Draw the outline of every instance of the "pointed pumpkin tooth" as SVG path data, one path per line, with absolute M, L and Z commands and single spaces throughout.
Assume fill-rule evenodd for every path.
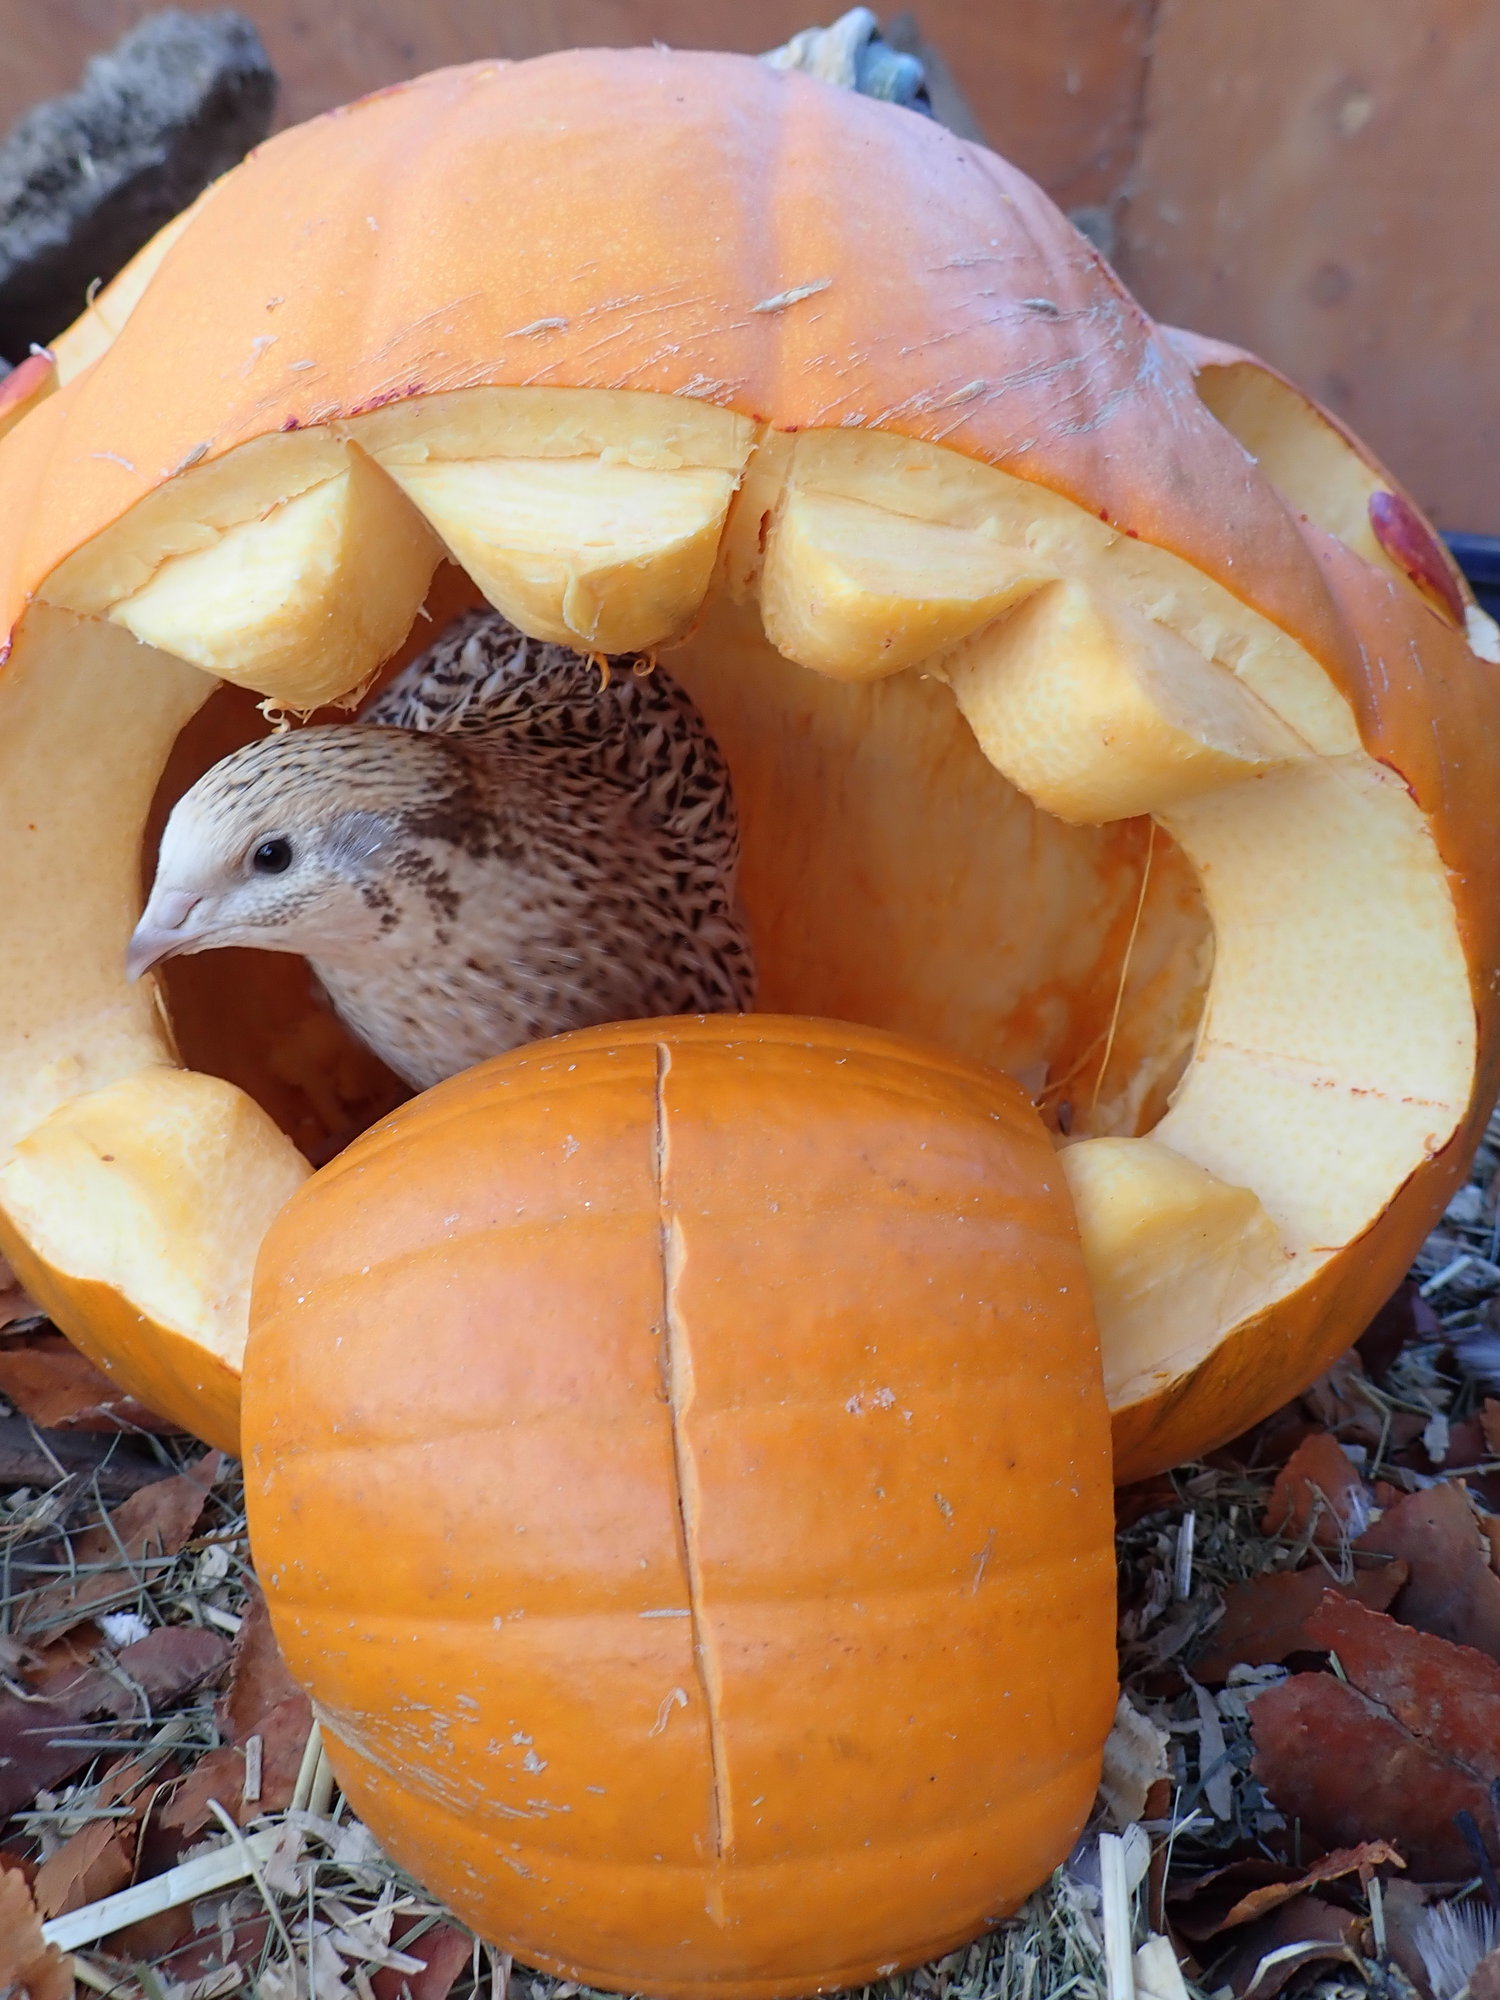
M 898 672 L 965 638 L 1043 585 L 1050 572 L 983 532 L 903 516 L 864 502 L 815 491 L 793 490 L 772 527 L 761 583 L 762 620 L 768 637 L 784 655 L 813 670 L 844 680 L 871 680 Z
M 1165 1145 L 1146 1138 L 1098 1138 L 1065 1147 L 1060 1159 L 1073 1198 L 1097 1318 L 1109 1403 L 1117 1408 L 1186 1373 L 1222 1332 L 1275 1295 L 1287 1269 L 1287 1254 L 1260 1199 L 1248 1188 L 1232 1186 Z
M 530 636 L 583 649 L 615 654 L 645 649 L 676 637 L 693 619 L 708 589 L 736 476 L 710 467 L 646 468 L 595 457 L 390 463 L 388 469 L 491 603 Z
M 1043 810 L 1073 824 L 1098 824 L 1159 810 L 1310 754 L 1290 729 L 1233 676 L 1168 629 L 1123 604 L 1104 603 L 1076 582 L 1054 582 L 950 656 L 943 668 L 987 758 Z
M 346 469 L 298 494 L 263 516 L 225 528 L 206 548 L 169 557 L 142 588 L 111 606 L 108 615 L 142 641 L 292 708 L 310 709 L 358 687 L 401 644 L 418 612 L 441 552 L 431 532 L 391 481 L 364 455 L 351 451 Z

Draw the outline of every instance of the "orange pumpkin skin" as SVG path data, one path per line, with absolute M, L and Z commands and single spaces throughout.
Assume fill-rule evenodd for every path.
M 1136 1478 L 1213 1447 L 1275 1407 L 1332 1361 L 1395 1283 L 1464 1172 L 1500 1083 L 1500 873 L 1492 827 L 1500 767 L 1495 675 L 1440 612 L 1306 526 L 1199 399 L 1181 339 L 1153 326 L 1023 176 L 924 121 L 737 57 L 591 50 L 435 74 L 278 137 L 226 180 L 170 247 L 112 346 L 29 411 L 0 445 L 0 650 L 15 645 L 0 697 L 25 680 L 28 625 L 61 563 L 174 481 L 297 433 L 361 424 L 388 405 L 466 388 L 642 389 L 728 407 L 784 433 L 889 430 L 1029 478 L 1135 539 L 1183 557 L 1308 648 L 1355 707 L 1364 748 L 1409 787 L 1447 867 L 1478 1023 L 1478 1056 L 1464 1121 L 1430 1149 L 1386 1207 L 1302 1289 L 1241 1326 L 1198 1365 L 1117 1413 L 1119 1476 Z M 205 1385 L 148 1316 L 111 1313 L 61 1264 L 46 1278 L 63 1323 L 131 1385 L 218 1439 L 234 1435 L 234 1372 Z M 140 992 L 128 1063 L 172 1061 Z M 38 963 L 39 1013 L 69 1019 L 55 961 Z M 40 1070 L 29 1016 L 0 1030 L 30 1072 Z M 77 1048 L 58 1037 L 59 1074 L 101 1039 L 87 1024 Z M 20 873 L 42 879 L 29 839 L 12 841 Z M 858 185 L 858 205 L 829 199 L 829 189 Z M 73 853 L 48 882 L 75 884 Z M 515 198 L 454 196 L 486 186 Z M 782 1004 L 825 1004 L 793 989 Z
M 220 1357 L 166 1327 L 152 1323 L 111 1287 L 74 1280 L 65 1287 L 17 1231 L 4 1230 L 4 1255 L 30 1297 L 57 1322 L 68 1324 L 70 1341 L 102 1372 L 156 1413 L 213 1447 L 237 1456 L 241 1450 L 239 1372 Z
M 789 1995 L 854 1983 L 947 1949 L 1009 1910 L 1062 1858 L 1089 1808 L 1115 1698 L 1108 1427 L 1081 1254 L 1052 1146 L 1021 1092 L 1005 1078 L 872 1030 L 750 1016 L 593 1029 L 498 1059 L 405 1106 L 308 1183 L 273 1225 L 258 1266 L 244 1389 L 252 1538 L 280 1643 L 317 1705 L 339 1781 L 388 1850 L 485 1936 L 572 1978 L 656 1994 Z
M 278 134 L 224 181 L 176 241 L 105 355 L 45 402 L 3 463 L 14 505 L 0 524 L 0 623 L 9 631 L 33 590 L 61 561 L 175 476 L 277 432 L 315 429 L 417 397 L 489 385 L 650 390 L 730 407 L 785 432 L 875 428 L 942 445 L 1057 490 L 1127 533 L 1180 554 L 1300 638 L 1325 663 L 1349 649 L 1287 510 L 1197 398 L 1189 367 L 1041 191 L 1011 164 L 918 116 L 738 56 L 608 48 L 435 71 Z M 838 198 L 857 174 L 858 205 Z

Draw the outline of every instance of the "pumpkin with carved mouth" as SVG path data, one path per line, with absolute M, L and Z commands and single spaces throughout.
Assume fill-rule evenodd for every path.
M 926 120 L 734 57 L 590 52 L 441 72 L 277 137 L 170 227 L 10 393 L 0 465 L 7 663 L 0 675 L 0 861 L 7 956 L 0 996 L 0 1241 L 25 1282 L 81 1347 L 136 1394 L 220 1444 L 234 1445 L 251 1272 L 264 1231 L 310 1169 L 398 1100 L 393 1082 L 317 1003 L 296 963 L 227 952 L 165 965 L 154 992 L 127 984 L 123 960 L 162 813 L 199 772 L 280 712 L 345 704 L 463 606 L 488 600 L 528 633 L 591 651 L 660 654 L 697 703 L 731 766 L 744 829 L 743 886 L 768 1010 L 894 1031 L 1020 1080 L 1061 1147 L 1099 1315 L 1119 1477 L 1136 1477 L 1221 1443 L 1311 1379 L 1388 1294 L 1459 1177 L 1495 1090 L 1497 698 L 1488 631 L 1414 507 L 1331 421 L 1248 358 L 1165 335 L 1028 181 Z

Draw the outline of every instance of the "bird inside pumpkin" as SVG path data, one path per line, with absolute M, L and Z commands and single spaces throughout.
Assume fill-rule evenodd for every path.
M 128 949 L 130 975 L 185 955 L 239 945 L 305 956 L 339 1017 L 397 1074 L 419 1090 L 527 1041 L 606 1021 L 751 1009 L 756 979 L 737 887 L 739 832 L 727 768 L 694 705 L 662 668 L 628 660 L 603 663 L 526 637 L 495 610 L 463 614 L 347 725 L 316 726 L 263 737 L 219 760 L 175 804 L 162 837 L 153 889 Z

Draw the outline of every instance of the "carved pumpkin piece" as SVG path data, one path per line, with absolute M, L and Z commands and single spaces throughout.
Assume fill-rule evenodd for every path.
M 1500 779 L 1488 673 L 1419 584 L 1309 523 L 1207 410 L 1186 363 L 1021 177 L 919 120 L 730 59 L 633 53 L 447 72 L 280 138 L 219 187 L 148 272 L 111 344 L 21 418 L 0 451 L 14 637 L 0 685 L 0 862 L 12 957 L 0 1008 L 0 1236 L 24 1278 L 83 1347 L 156 1405 L 231 1443 L 254 1243 L 307 1168 L 296 1147 L 381 1104 L 382 1079 L 299 999 L 295 967 L 263 973 L 285 1023 L 247 1056 L 235 968 L 184 970 L 183 1042 L 123 973 L 149 811 L 176 742 L 176 789 L 227 746 L 205 703 L 222 680 L 292 710 L 353 697 L 468 588 L 536 635 L 591 649 L 658 649 L 702 709 L 735 775 L 764 1007 L 895 1029 L 1021 1077 L 1058 1131 L 1096 1295 L 1122 1477 L 1173 1461 L 1238 1430 L 1318 1371 L 1392 1285 L 1452 1183 L 1492 1087 L 1493 864 L 1480 806 Z M 876 261 L 820 195 L 856 160 L 886 233 Z M 1335 440 L 1297 479 L 1349 482 L 1353 447 Z M 465 176 L 501 191 L 458 217 L 450 192 Z M 590 190 L 629 187 L 604 228 Z M 505 162 L 531 144 L 524 191 Z

